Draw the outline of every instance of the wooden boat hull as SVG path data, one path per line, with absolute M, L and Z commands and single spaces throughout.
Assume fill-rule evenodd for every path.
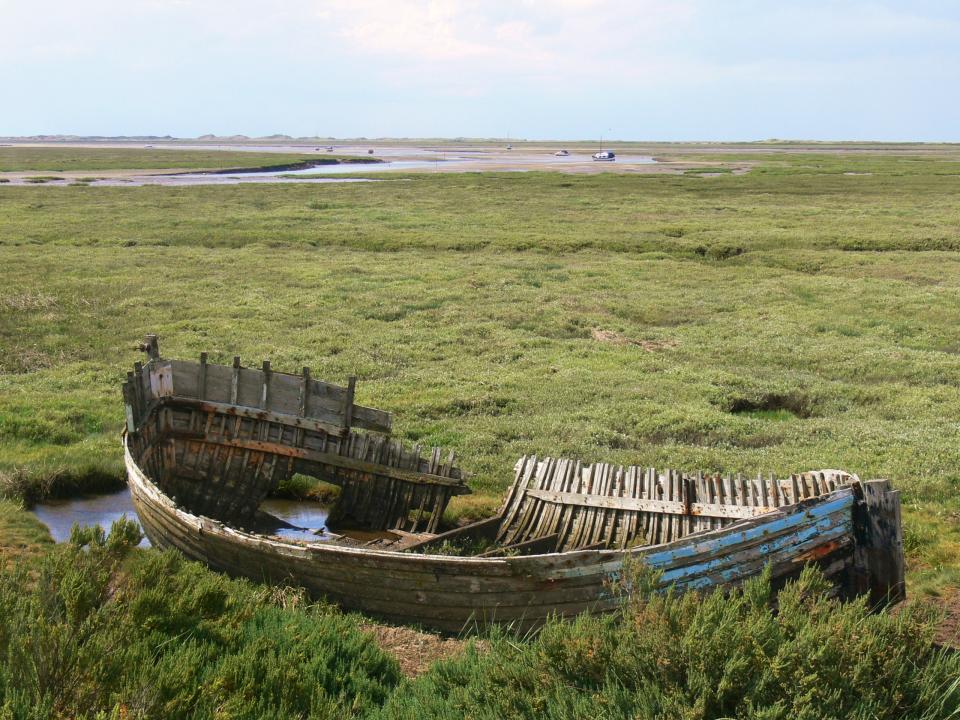
M 856 552 L 856 509 L 859 501 L 855 487 L 844 487 L 829 495 L 706 533 L 690 536 L 664 545 L 626 550 L 588 550 L 527 556 L 492 558 L 411 554 L 322 543 L 302 544 L 246 532 L 178 508 L 139 468 L 125 442 L 128 479 L 133 501 L 146 533 L 154 546 L 175 548 L 191 558 L 229 574 L 264 581 L 304 586 L 311 594 L 389 621 L 417 624 L 448 632 L 493 622 L 509 624 L 519 628 L 537 627 L 552 615 L 570 616 L 585 612 L 605 612 L 617 608 L 622 598 L 613 590 L 629 557 L 662 572 L 660 583 L 682 590 L 702 590 L 739 583 L 771 565 L 775 580 L 795 576 L 806 562 L 817 562 L 846 590 L 857 591 Z
M 123 387 L 126 411 L 125 461 L 133 504 L 149 539 L 156 547 L 173 548 L 220 571 L 261 581 L 299 585 L 348 609 L 454 633 L 474 625 L 501 623 L 524 629 L 540 626 L 548 617 L 612 611 L 621 604 L 629 568 L 644 566 L 658 573 L 659 585 L 682 591 L 734 586 L 770 567 L 775 583 L 796 575 L 806 563 L 817 563 L 845 594 L 868 593 L 874 604 L 903 597 L 903 568 L 898 495 L 883 479 L 861 483 L 848 474 L 831 471 L 791 476 L 789 480 L 724 478 L 556 459 L 522 458 L 499 515 L 439 536 L 435 534 L 450 496 L 470 491 L 451 451 L 444 462 L 439 447 L 423 458 L 419 445 L 409 449 L 390 435 L 390 414 L 355 403 L 355 378 L 343 388 L 313 379 L 307 367 L 298 375 L 275 372 L 267 360 L 259 369 L 209 364 L 205 352 L 198 363 L 163 359 L 153 334 L 142 346 L 150 359 L 130 372 Z M 325 479 L 342 488 L 336 511 L 368 528 L 421 539 L 402 551 L 324 541 L 298 542 L 256 532 L 260 502 L 285 478 L 297 472 Z M 432 554 L 430 549 L 454 539 L 491 539 L 496 547 L 477 556 Z

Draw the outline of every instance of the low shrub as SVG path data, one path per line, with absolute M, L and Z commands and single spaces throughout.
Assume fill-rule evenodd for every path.
M 377 718 L 592 718 L 759 718 L 771 720 L 946 718 L 960 716 L 960 657 L 948 655 L 933 644 L 931 617 L 921 609 L 908 608 L 896 614 L 869 614 L 863 601 L 844 604 L 828 596 L 828 585 L 821 574 L 810 568 L 779 594 L 779 612 L 773 612 L 770 578 L 767 574 L 726 595 L 718 591 L 705 596 L 636 593 L 619 616 L 581 617 L 573 622 L 551 622 L 532 641 L 520 642 L 506 633 L 495 633 L 488 652 L 469 651 L 457 659 L 442 664 L 394 693 Z
M 1 718 L 331 718 L 351 718 L 382 704 L 400 677 L 397 664 L 378 649 L 370 636 L 360 631 L 356 620 L 332 610 L 306 603 L 301 596 L 222 577 L 171 552 L 131 550 L 141 538 L 135 523 L 120 520 L 106 536 L 101 529 L 77 528 L 70 541 L 30 561 L 24 560 L 0 572 L 0 713 Z

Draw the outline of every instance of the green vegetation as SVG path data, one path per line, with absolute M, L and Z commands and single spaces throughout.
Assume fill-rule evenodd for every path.
M 316 163 L 333 162 L 350 158 L 325 154 L 287 153 L 255 151 L 240 151 L 119 148 L 35 147 L 13 146 L 0 148 L 0 172 L 48 171 L 59 172 L 82 171 L 182 169 L 201 170 L 216 170 L 294 164 L 307 161 Z
M 10 558 L 18 556 L 24 553 L 31 553 L 50 545 L 53 541 L 47 528 L 31 513 L 26 512 L 20 503 L 8 500 L 0 500 L 0 553 L 0 565 L 4 565 Z
M 841 604 L 827 598 L 825 580 L 815 572 L 808 571 L 779 594 L 779 613 L 770 613 L 770 586 L 766 576 L 751 580 L 742 591 L 679 598 L 636 593 L 619 617 L 581 617 L 574 623 L 551 623 L 532 641 L 518 642 L 507 634 L 495 634 L 488 652 L 469 651 L 395 692 L 378 717 L 383 720 L 537 718 L 588 718 L 607 719 L 654 718 L 762 718 L 766 720 L 837 718 L 888 719 L 956 717 L 960 710 L 960 658 L 932 648 L 929 620 L 913 609 L 897 616 L 868 615 L 862 603 Z
M 699 177 L 609 174 L 578 176 L 550 173 L 376 175 L 380 182 L 324 185 L 247 185 L 240 187 L 166 187 L 71 189 L 40 197 L 34 188 L 4 187 L 0 234 L 4 244 L 29 243 L 235 247 L 256 244 L 288 248 L 341 247 L 366 250 L 493 250 L 513 253 L 526 250 L 563 256 L 575 251 L 593 250 L 631 255 L 658 253 L 686 259 L 695 255 L 722 258 L 749 251 L 752 264 L 775 265 L 780 257 L 793 262 L 783 269 L 815 272 L 834 257 L 829 251 L 960 250 L 956 227 L 955 191 L 960 180 L 960 161 L 931 159 L 909 162 L 899 157 L 826 156 L 817 175 L 807 156 L 780 156 L 768 166 L 759 161 L 749 173 L 713 178 L 706 184 Z
M 0 189 L 0 470 L 20 468 L 37 482 L 70 488 L 92 479 L 123 478 L 117 436 L 123 420 L 117 389 L 144 331 L 158 332 L 169 356 L 192 357 L 207 349 L 221 363 L 238 353 L 251 365 L 269 357 L 279 370 L 311 366 L 316 376 L 339 380 L 358 373 L 360 401 L 393 410 L 397 431 L 408 440 L 456 447 L 485 511 L 495 506 L 519 454 L 537 453 L 711 470 L 782 473 L 817 467 L 842 467 L 866 476 L 887 476 L 904 491 L 912 584 L 935 593 L 960 581 L 958 437 L 960 353 L 954 330 L 960 320 L 959 175 L 941 174 L 950 159 L 909 160 L 874 156 L 824 156 L 827 175 L 808 175 L 809 156 L 777 155 L 778 171 L 712 178 L 523 173 L 411 176 L 370 185 Z M 869 169 L 873 176 L 846 176 L 835 168 Z
M 311 500 L 329 506 L 335 502 L 340 493 L 339 487 L 312 477 L 300 474 L 295 474 L 290 477 L 281 480 L 273 496 L 295 500 Z
M 859 152 L 850 155 L 843 151 L 831 153 L 810 152 L 808 148 L 788 153 L 755 153 L 739 155 L 724 155 L 723 160 L 751 164 L 757 173 L 762 175 L 819 176 L 834 174 L 856 176 L 880 175 L 898 177 L 915 176 L 957 176 L 960 171 L 960 146 L 951 151 L 934 152 L 926 148 L 923 155 L 902 151 L 878 154 Z M 679 161 L 716 162 L 719 156 L 694 151 L 689 153 L 666 155 L 664 159 Z
M 752 163 L 750 173 L 716 177 L 526 173 L 394 176 L 373 184 L 142 188 L 1 187 L 0 192 L 0 493 L 19 501 L 122 483 L 120 384 L 144 332 L 158 332 L 164 354 L 228 363 L 235 353 L 251 366 L 268 357 L 278 371 L 310 366 L 315 376 L 339 382 L 358 374 L 358 402 L 394 411 L 396 432 L 407 440 L 455 448 L 477 494 L 454 500 L 446 519 L 481 517 L 497 506 L 518 455 L 528 453 L 704 470 L 785 473 L 827 466 L 890 479 L 903 491 L 909 593 L 947 596 L 960 586 L 960 372 L 960 155 L 941 148 L 940 155 L 724 153 L 723 162 Z M 954 661 L 933 653 L 925 618 L 914 612 L 866 618 L 857 604 L 838 609 L 819 597 L 815 577 L 794 592 L 794 611 L 770 616 L 759 584 L 733 603 L 651 600 L 631 609 L 626 623 L 590 619 L 552 626 L 533 641 L 501 636 L 414 681 L 399 682 L 380 655 L 352 645 L 338 680 L 354 690 L 331 690 L 288 714 L 355 707 L 387 717 L 619 716 L 708 717 L 946 717 Z M 139 640 L 128 598 L 162 590 L 152 584 L 101 603 L 111 622 L 130 630 L 136 657 L 157 657 L 149 672 L 176 673 L 172 652 L 196 653 L 181 682 L 143 691 L 150 708 L 201 717 L 212 707 L 229 707 L 226 717 L 244 717 L 237 699 L 251 680 L 271 689 L 273 679 L 229 676 L 230 667 L 256 668 L 256 652 L 234 633 L 213 641 L 200 624 Z M 213 615 L 244 639 L 258 636 L 249 620 L 262 611 L 319 650 L 329 647 L 316 633 L 354 622 L 325 609 L 274 610 L 267 589 L 229 581 L 157 552 L 134 551 L 108 573 L 164 579 L 163 588 L 217 583 L 246 610 Z M 64 714 L 96 708 L 108 713 L 141 681 L 124 674 L 94 697 L 102 677 L 94 667 L 59 706 Z M 2 503 L 0 545 L 43 546 L 17 523 L 19 505 Z M 17 604 L 19 634 L 43 604 L 23 580 L 1 602 Z M 9 708 L 46 708 L 53 699 L 5 689 Z M 66 582 L 69 549 L 39 553 Z M 322 661 L 304 647 L 298 663 L 325 678 Z M 312 491 L 301 478 L 289 486 L 291 496 Z M 9 648 L 13 631 L 0 629 L 0 645 Z M 91 564 L 108 551 L 87 550 Z
M 689 169 L 684 171 L 684 175 L 707 175 L 728 174 L 734 171 L 728 167 L 719 166 L 717 167 L 701 167 Z
M 751 718 L 812 720 L 827 717 L 886 719 L 955 717 L 960 711 L 960 656 L 948 654 L 932 645 L 932 616 L 921 607 L 895 614 L 868 615 L 862 602 L 842 604 L 828 598 L 824 578 L 810 569 L 778 595 L 779 611 L 772 614 L 769 577 L 759 577 L 731 594 L 659 596 L 642 589 L 644 577 L 630 577 L 636 590 L 619 615 L 550 623 L 538 636 L 523 640 L 499 630 L 481 645 L 470 644 L 460 657 L 438 663 L 416 680 L 401 681 L 398 665 L 359 626 L 359 618 L 307 603 L 299 592 L 227 579 L 173 553 L 133 550 L 140 537 L 135 524 L 119 520 L 105 539 L 102 529 L 74 529 L 72 541 L 0 571 L 0 716 L 12 718 L 359 718 L 386 719 L 463 718 Z
M 173 552 L 130 552 L 140 539 L 136 524 L 121 520 L 105 539 L 102 531 L 74 530 L 72 542 L 55 548 L 36 561 L 20 563 L 0 576 L 0 718 L 124 718 L 354 718 L 381 704 L 400 679 L 398 664 L 377 648 L 371 637 L 358 629 L 358 620 L 322 606 L 308 605 L 296 591 L 254 586 L 215 574 Z

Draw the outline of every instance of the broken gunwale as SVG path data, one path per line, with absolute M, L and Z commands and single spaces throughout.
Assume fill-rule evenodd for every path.
M 474 575 L 468 570 L 483 568 L 483 576 L 498 575 L 511 578 L 518 571 L 543 569 L 546 561 L 552 571 L 550 579 L 583 574 L 582 561 L 601 559 L 599 564 L 592 564 L 589 569 L 598 571 L 615 570 L 621 565 L 625 556 L 641 556 L 665 570 L 673 569 L 711 556 L 728 544 L 747 551 L 756 544 L 788 534 L 806 520 L 811 520 L 827 509 L 846 510 L 852 502 L 853 489 L 841 488 L 827 496 L 807 500 L 728 526 L 691 535 L 663 544 L 626 549 L 598 549 L 543 553 L 523 556 L 490 558 L 436 554 L 414 554 L 374 548 L 345 546 L 332 543 L 306 543 L 272 537 L 233 528 L 223 523 L 190 513 L 180 508 L 157 487 L 136 464 L 125 442 L 125 456 L 129 469 L 135 466 L 142 489 L 181 523 L 196 527 L 203 532 L 230 538 L 258 548 L 271 547 L 290 557 L 306 559 L 330 553 L 370 560 L 370 568 L 377 569 L 380 560 L 401 560 L 400 565 L 415 568 L 463 568 L 463 580 Z M 762 527 L 778 518 L 787 522 L 774 533 Z M 729 537 L 731 542 L 718 545 L 716 541 L 722 537 Z M 672 560 L 661 565 L 670 556 Z M 816 510 L 806 509 L 812 505 Z

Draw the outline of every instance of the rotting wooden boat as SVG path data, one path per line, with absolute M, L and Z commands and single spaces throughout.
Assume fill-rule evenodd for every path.
M 843 595 L 867 594 L 875 605 L 904 598 L 899 495 L 886 480 L 861 481 L 855 476 L 835 469 L 756 479 L 524 456 L 517 464 L 514 482 L 496 516 L 438 535 L 440 516 L 452 496 L 469 491 L 451 452 L 444 461 L 437 447 L 426 456 L 390 437 L 391 419 L 388 413 L 354 404 L 355 380 L 343 388 L 313 379 L 306 367 L 300 376 L 274 372 L 267 361 L 258 369 L 213 364 L 162 359 L 155 336 L 146 336 L 147 364 L 137 364 L 124 385 L 127 422 L 124 443 L 129 488 L 144 530 L 154 546 L 174 548 L 221 571 L 258 580 L 296 584 L 349 608 L 394 621 L 456 632 L 473 624 L 506 623 L 520 629 L 538 627 L 549 616 L 614 610 L 623 599 L 614 587 L 631 558 L 659 572 L 659 583 L 683 591 L 737 585 L 769 565 L 776 584 L 795 576 L 806 563 L 818 564 Z M 336 535 L 310 543 L 286 539 L 264 530 L 265 515 L 257 507 L 282 478 L 298 471 L 341 486 L 336 515 L 369 530 L 388 531 L 365 543 Z

